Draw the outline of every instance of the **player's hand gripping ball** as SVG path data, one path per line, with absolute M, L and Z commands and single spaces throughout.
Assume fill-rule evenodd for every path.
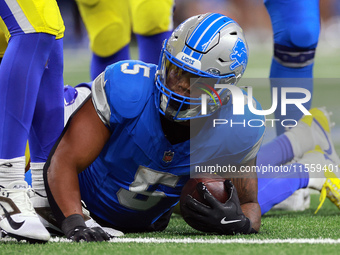
M 251 225 L 249 220 L 243 213 L 240 204 L 236 189 L 232 183 L 232 182 L 223 178 L 197 178 L 195 179 L 190 179 L 183 188 L 180 200 L 180 208 L 182 216 L 186 222 L 192 227 L 197 230 L 205 232 L 213 232 L 227 235 L 241 233 L 248 234 L 251 230 Z

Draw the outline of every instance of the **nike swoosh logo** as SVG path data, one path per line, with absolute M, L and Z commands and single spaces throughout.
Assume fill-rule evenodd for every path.
M 323 151 L 330 155 L 332 154 L 332 149 L 331 144 L 326 133 L 321 125 L 318 121 L 314 119 L 315 122 L 319 127 L 321 129 L 327 140 L 329 148 L 326 150 Z
M 229 224 L 237 222 L 240 222 L 242 220 L 232 220 L 226 221 L 225 218 L 225 216 L 221 221 L 220 223 L 223 224 Z
M 1 164 L 3 166 L 10 167 L 14 166 L 10 163 L 5 163 Z
M 0 205 L 2 208 L 5 214 L 5 216 L 7 219 L 10 225 L 14 230 L 18 230 L 25 222 L 26 221 L 20 222 L 18 222 L 14 221 L 8 212 L 4 207 L 4 206 L 0 204 Z

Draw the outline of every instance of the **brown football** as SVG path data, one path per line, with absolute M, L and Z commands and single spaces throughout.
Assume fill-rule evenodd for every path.
M 224 183 L 225 179 L 221 177 L 213 178 L 206 178 L 202 177 L 204 178 L 192 178 L 188 180 L 188 181 L 183 188 L 181 194 L 180 201 L 180 205 L 182 205 L 185 203 L 185 199 L 188 194 L 190 195 L 197 200 L 203 203 L 204 203 L 203 199 L 201 197 L 198 193 L 196 189 L 196 185 L 201 182 L 204 183 L 207 188 L 212 195 L 218 200 L 223 203 L 225 203 L 229 197 L 229 196 L 225 190 Z

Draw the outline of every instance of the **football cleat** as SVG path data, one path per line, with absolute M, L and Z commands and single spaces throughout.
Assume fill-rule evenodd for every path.
M 5 231 L 0 228 L 0 239 L 3 238 L 5 238 L 7 235 L 6 231 Z
M 335 150 L 334 145 L 332 141 L 331 134 L 331 129 L 332 125 L 330 119 L 331 113 L 327 112 L 325 108 L 314 108 L 308 111 L 313 115 L 306 115 L 301 118 L 298 122 L 297 126 L 289 130 L 285 133 L 291 143 L 295 158 L 301 158 L 305 152 L 312 150 L 318 145 L 324 153 L 325 152 L 330 159 L 336 164 L 340 164 L 340 159 Z
M 18 240 L 26 240 L 30 242 L 46 242 L 50 239 L 50 235 L 39 219 L 39 218 L 34 209 L 29 197 L 32 193 L 32 190 L 28 188 L 28 184 L 24 181 L 14 181 L 5 188 L 0 186 L 0 227 L 8 236 L 16 238 Z
M 328 169 L 325 173 L 326 178 L 327 178 L 321 190 L 320 198 L 319 199 L 320 203 L 318 207 L 315 212 L 315 214 L 317 213 L 322 206 L 327 196 L 340 210 L 340 180 L 333 172 Z
M 50 233 L 53 236 L 64 236 L 64 234 L 58 226 L 58 224 L 48 203 L 47 198 L 41 195 L 36 192 L 32 200 L 35 209 L 37 214 L 38 214 L 39 218 L 45 227 Z M 114 237 L 123 236 L 123 232 L 110 228 L 100 226 L 90 215 L 90 213 L 85 207 L 83 202 L 82 210 L 86 226 L 91 228 L 98 227 L 102 228 L 110 237 Z
M 322 151 L 319 146 L 316 146 L 316 149 L 305 154 L 302 159 L 297 162 L 304 165 L 309 172 L 309 182 L 308 186 L 309 188 L 317 190 L 321 192 L 320 197 L 320 203 L 318 207 L 315 212 L 315 214 L 318 212 L 327 197 L 340 209 L 340 173 L 339 175 L 340 166 L 334 162 L 329 158 L 328 154 Z
M 34 190 L 34 194 L 31 198 L 32 203 L 37 214 L 40 220 L 52 236 L 62 236 L 64 235 L 61 229 L 59 228 L 56 220 L 49 205 L 49 203 L 47 197 L 42 195 L 35 191 Z

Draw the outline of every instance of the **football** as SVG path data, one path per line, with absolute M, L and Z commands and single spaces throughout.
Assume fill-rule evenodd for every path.
M 213 178 L 209 177 L 211 178 L 199 177 L 201 178 L 193 178 L 189 179 L 187 183 L 184 186 L 182 190 L 180 199 L 180 203 L 181 207 L 185 202 L 185 199 L 188 194 L 200 202 L 205 203 L 199 194 L 196 189 L 196 185 L 201 182 L 204 183 L 207 188 L 212 195 L 218 200 L 223 203 L 225 203 L 229 197 L 225 189 L 224 184 L 225 179 L 221 177 Z M 181 213 L 183 213 L 182 211 L 181 209 Z

